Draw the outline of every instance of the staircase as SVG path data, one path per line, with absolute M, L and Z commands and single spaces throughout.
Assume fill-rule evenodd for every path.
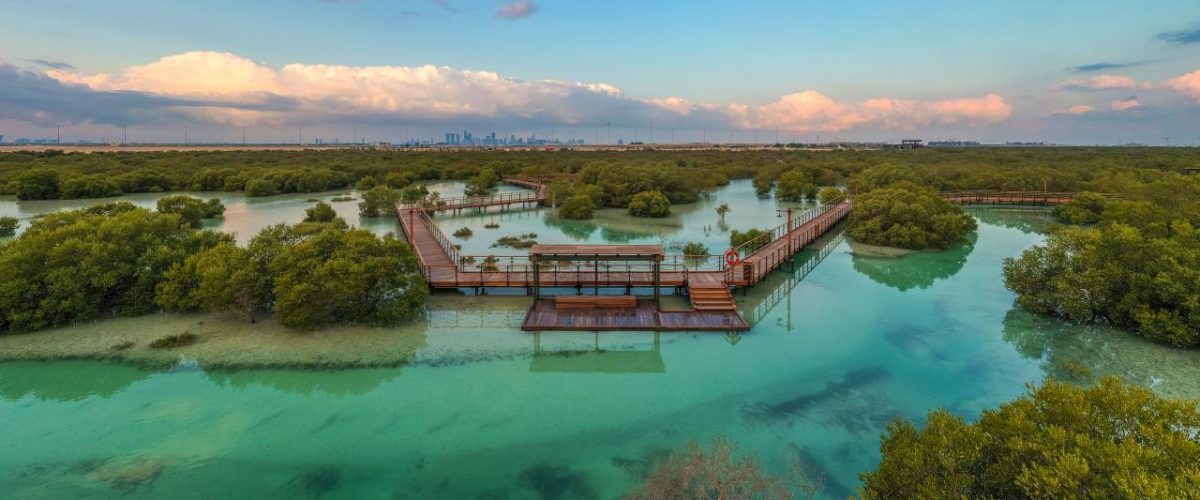
M 734 300 L 727 287 L 713 288 L 698 288 L 694 286 L 689 288 L 689 295 L 692 306 L 697 311 L 736 311 L 736 306 Z

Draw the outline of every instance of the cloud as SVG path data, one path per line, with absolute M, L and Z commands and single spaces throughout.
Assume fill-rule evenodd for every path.
M 38 79 L 81 92 L 76 107 L 85 107 L 94 95 L 129 95 L 144 99 L 147 115 L 160 120 L 164 116 L 204 123 L 241 125 L 344 124 L 479 124 L 576 126 L 665 124 L 696 129 L 756 129 L 795 132 L 839 132 L 851 130 L 910 130 L 936 125 L 975 127 L 999 123 L 1011 117 L 1012 107 L 999 95 L 932 101 L 879 98 L 845 103 L 813 90 L 791 93 L 763 105 L 698 103 L 679 97 L 640 99 L 627 96 L 619 87 L 606 83 L 511 79 L 494 72 L 462 70 L 441 66 L 357 66 L 294 64 L 274 67 L 230 53 L 214 52 L 188 52 L 113 73 L 90 74 L 65 70 L 49 70 Z M 0 94 L 9 92 L 0 85 Z
M 1200 69 L 1165 82 L 1164 86 L 1186 96 L 1191 97 L 1200 103 Z
M 455 13 L 459 13 L 459 10 L 449 4 L 448 0 L 429 0 L 434 4 L 439 7 L 450 12 Z
M 976 126 L 996 123 L 1009 119 L 1013 109 L 1002 97 L 992 94 L 979 98 L 957 99 L 929 102 L 884 98 L 871 99 L 858 103 L 839 102 L 815 90 L 785 95 L 773 103 L 753 109 L 745 110 L 742 125 L 746 128 L 778 129 L 797 132 L 839 132 L 862 127 L 887 129 L 912 130 L 935 124 Z
M 1073 115 L 1078 116 L 1092 113 L 1096 111 L 1095 106 L 1085 105 L 1076 105 L 1064 110 L 1056 111 L 1055 114 L 1064 115 Z
M 1081 92 L 1088 91 L 1125 90 L 1144 88 L 1149 88 L 1148 84 L 1140 84 L 1130 77 L 1118 75 L 1098 75 L 1093 77 L 1069 80 L 1058 84 L 1052 87 L 1052 90 Z
M 27 59 L 27 61 L 36 64 L 52 69 L 67 70 L 72 70 L 76 68 L 69 63 L 58 61 L 53 61 L 42 59 Z
M 1113 101 L 1110 105 L 1111 111 L 1122 112 L 1127 111 L 1141 107 L 1141 104 L 1136 97 L 1129 97 L 1127 98 Z
M 1137 62 L 1114 63 L 1096 63 L 1077 66 L 1070 68 L 1070 71 L 1078 73 L 1084 73 L 1102 71 L 1135 67 L 1147 64 L 1147 61 L 1135 61 Z
M 516 0 L 502 5 L 496 15 L 499 17 L 512 20 L 528 17 L 536 12 L 537 8 L 532 0 Z
M 1189 44 L 1200 43 L 1200 26 L 1196 26 L 1191 28 L 1177 31 L 1171 31 L 1160 33 L 1154 37 L 1161 41 L 1176 44 Z

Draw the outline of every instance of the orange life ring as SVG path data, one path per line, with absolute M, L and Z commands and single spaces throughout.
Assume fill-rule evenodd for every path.
M 737 265 L 740 260 L 740 256 L 736 250 L 731 248 L 725 254 L 725 260 L 727 265 L 731 267 Z

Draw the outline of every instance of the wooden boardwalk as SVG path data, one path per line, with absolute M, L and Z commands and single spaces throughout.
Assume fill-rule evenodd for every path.
M 684 311 L 661 311 L 653 301 L 641 300 L 632 309 L 556 309 L 553 300 L 536 300 L 521 326 L 528 331 L 559 330 L 574 331 L 627 330 L 672 331 L 742 331 L 750 328 L 738 312 L 730 291 L 733 286 L 748 287 L 762 281 L 795 255 L 845 219 L 853 210 L 853 201 L 846 200 L 803 211 L 795 218 L 734 250 L 740 259 L 735 265 L 705 270 L 691 269 L 683 256 L 668 256 L 661 269 L 659 287 L 669 287 L 687 291 L 693 309 Z M 532 290 L 536 282 L 542 288 L 591 288 L 598 294 L 600 288 L 642 288 L 655 286 L 652 268 L 638 263 L 559 262 L 542 264 L 535 281 L 534 269 L 527 255 L 498 257 L 462 256 L 429 216 L 437 211 L 521 203 L 539 204 L 544 201 L 547 177 L 505 178 L 505 182 L 534 189 L 535 193 L 510 193 L 499 197 L 454 199 L 434 209 L 426 206 L 397 205 L 396 214 L 420 262 L 422 274 L 432 288 L 462 288 L 517 287 Z M 1071 201 L 1076 193 L 958 191 L 941 193 L 944 199 L 957 203 L 1054 205 Z

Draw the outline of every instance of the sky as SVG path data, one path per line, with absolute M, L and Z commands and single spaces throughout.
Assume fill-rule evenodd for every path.
M 737 141 L 955 139 L 989 142 L 1042 141 L 1066 144 L 1199 144 L 1200 138 L 1200 1 L 1012 0 L 990 2 L 953 0 L 868 1 L 484 0 L 0 0 L 0 134 L 6 138 L 62 136 L 64 141 L 184 142 L 239 142 L 244 129 L 249 142 L 441 139 L 447 131 L 596 141 L 715 142 Z

